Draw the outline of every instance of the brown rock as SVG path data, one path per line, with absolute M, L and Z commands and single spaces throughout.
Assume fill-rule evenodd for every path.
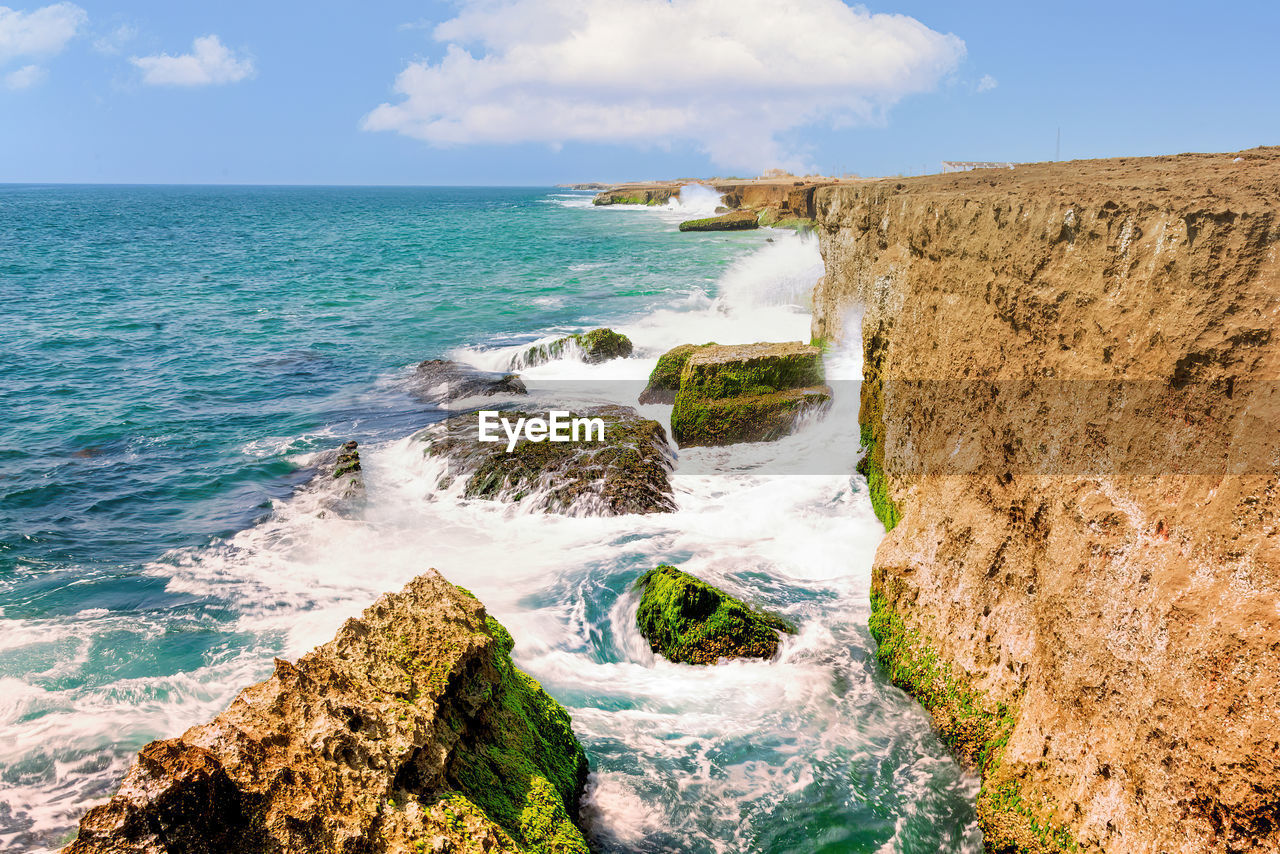
M 1280 851 L 1280 556 L 1280 496 L 1273 453 L 1280 410 L 1280 259 L 1280 149 L 1239 153 L 1033 165 L 1007 170 L 878 182 L 817 191 L 816 203 L 826 275 L 815 291 L 814 335 L 839 341 L 849 308 L 861 307 L 865 363 L 861 424 L 872 449 L 866 469 L 880 517 L 893 526 L 876 555 L 873 628 L 893 677 L 926 700 L 947 741 L 984 771 L 979 813 L 989 851 L 1074 850 L 1125 852 Z M 905 665 L 937 661 L 927 680 Z
M 573 842 L 566 850 L 586 854 L 585 842 L 572 823 L 587 764 L 563 710 L 510 662 L 511 639 L 475 599 L 431 570 L 345 623 L 334 639 L 293 663 L 277 659 L 273 677 L 247 689 L 214 721 L 144 748 L 113 799 L 87 812 L 66 854 L 118 852 L 405 852 L 419 850 L 467 850 L 467 839 L 487 838 L 493 851 L 543 851 L 547 832 Z M 500 757 L 506 776 L 495 778 L 487 757 Z

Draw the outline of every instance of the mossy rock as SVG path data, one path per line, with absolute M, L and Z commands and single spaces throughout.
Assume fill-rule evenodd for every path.
M 580 796 L 589 770 L 586 756 L 573 732 L 569 715 L 535 680 L 512 665 L 512 637 L 496 620 L 486 617 L 488 633 L 494 638 L 490 663 L 498 677 L 490 699 L 467 725 L 471 737 L 460 742 L 451 755 L 445 778 L 462 798 L 449 805 L 449 812 L 461 813 L 471 803 L 520 844 L 520 850 L 536 854 L 590 854 L 584 836 L 572 819 L 578 814 Z
M 499 429 L 500 442 L 479 442 L 477 413 L 461 414 L 426 429 L 420 436 L 427 443 L 423 454 L 447 458 L 451 464 L 439 484 L 443 489 L 457 477 L 466 478 L 465 495 L 474 499 L 521 501 L 531 495 L 539 496 L 534 509 L 568 515 L 613 515 L 673 512 L 676 508 L 669 477 L 674 465 L 665 429 L 659 422 L 640 417 L 633 409 L 615 406 L 597 406 L 574 411 L 571 417 L 600 418 L 604 425 L 604 441 L 532 442 L 522 436 L 509 453 L 504 431 Z M 514 424 L 521 418 L 548 417 L 546 412 L 502 411 L 502 416 Z
M 741 442 L 772 441 L 791 433 L 797 416 L 806 411 L 829 404 L 832 391 L 825 384 L 821 348 L 797 342 L 788 343 L 706 347 L 688 356 L 675 399 L 671 420 L 672 436 L 681 447 L 719 445 Z
M 679 226 L 679 231 L 684 232 L 729 231 L 756 229 L 760 226 L 754 210 L 737 210 L 719 216 L 682 222 Z
M 582 361 L 588 364 L 598 364 L 612 359 L 629 357 L 635 348 L 628 337 L 607 328 L 598 328 L 588 332 L 562 337 L 551 342 L 532 346 L 512 359 L 510 369 L 528 368 L 562 358 L 575 349 Z
M 756 610 L 744 602 L 670 565 L 662 565 L 641 575 L 635 586 L 642 591 L 637 617 L 638 627 L 654 651 L 674 662 L 700 665 L 713 664 L 722 658 L 746 657 L 769 659 L 777 654 L 780 633 L 795 633 L 795 627 L 781 617 Z
M 333 477 L 338 478 L 349 476 L 359 477 L 361 466 L 357 441 L 349 441 L 340 447 L 334 470 Z
M 637 399 L 640 404 L 673 404 L 680 385 L 680 380 L 683 370 L 691 355 L 701 349 L 710 346 L 715 346 L 714 343 L 699 345 L 686 344 L 677 346 L 661 356 L 649 378 L 648 384 Z
M 827 386 L 795 389 L 717 400 L 678 395 L 672 415 L 672 433 L 680 447 L 719 446 L 738 443 L 775 441 L 792 433 L 797 419 L 802 413 L 828 405 L 832 396 Z
M 513 373 L 483 371 L 451 360 L 439 360 L 433 359 L 418 363 L 409 381 L 409 391 L 421 400 L 433 403 L 446 403 L 469 397 L 503 395 L 525 395 L 528 391 L 519 376 Z

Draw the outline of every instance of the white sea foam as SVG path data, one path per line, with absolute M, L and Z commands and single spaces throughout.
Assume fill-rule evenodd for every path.
M 522 506 L 464 499 L 460 481 L 441 489 L 444 461 L 425 458 L 412 437 L 360 448 L 368 499 L 353 513 L 334 513 L 333 496 L 313 487 L 275 505 L 269 519 L 210 547 L 175 552 L 148 568 L 173 590 L 227 601 L 239 616 L 236 628 L 256 641 L 202 670 L 64 693 L 13 680 L 0 681 L 0 722 L 12 737 L 0 752 L 5 767 L 45 756 L 48 771 L 2 792 L 14 811 L 43 826 L 61 826 L 120 777 L 129 748 L 211 718 L 238 689 L 269 672 L 272 655 L 295 657 L 331 637 L 344 620 L 431 566 L 473 591 L 516 638 L 516 661 L 565 702 L 596 766 L 584 805 L 596 840 L 608 850 L 767 851 L 764 837 L 787 825 L 788 803 L 829 802 L 836 814 L 861 797 L 849 789 L 856 776 L 894 769 L 878 795 L 899 825 L 883 850 L 900 850 L 909 826 L 929 828 L 976 791 L 976 782 L 942 754 L 923 712 L 874 677 L 864 628 L 872 557 L 882 534 L 859 478 L 850 475 L 857 457 L 857 396 L 837 396 L 832 412 L 777 443 L 681 451 L 672 481 L 679 509 L 668 515 L 569 518 L 531 513 Z M 587 366 L 573 355 L 521 372 L 536 399 L 610 399 L 630 406 L 659 354 L 675 344 L 706 341 L 806 340 L 810 323 L 803 296 L 821 271 L 814 242 L 788 234 L 729 268 L 714 300 L 686 296 L 615 326 L 638 345 L 633 358 Z M 790 618 L 798 627 L 774 662 L 736 661 L 704 669 L 671 663 L 653 654 L 636 628 L 634 579 L 644 570 L 667 561 Z M 11 620 L 0 644 L 33 645 L 54 633 L 73 644 L 106 630 L 110 615 L 85 613 L 75 623 L 29 624 Z M 451 354 L 482 368 L 504 370 L 523 345 Z M 861 366 L 857 347 L 828 356 L 830 379 L 857 379 Z M 774 475 L 777 462 L 809 458 L 817 475 Z M 976 853 L 981 847 L 971 823 L 952 848 Z M 55 760 L 65 757 L 107 755 L 98 765 Z M 665 422 L 670 406 L 643 409 Z

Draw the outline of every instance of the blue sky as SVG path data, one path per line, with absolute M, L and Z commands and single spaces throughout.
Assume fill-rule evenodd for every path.
M 0 182 L 403 184 L 544 185 L 564 181 L 755 173 L 769 165 L 876 176 L 936 171 L 941 159 L 1051 160 L 1060 126 L 1062 158 L 1228 150 L 1280 142 L 1280 4 L 915 2 L 874 3 L 859 12 L 832 0 L 476 0 L 463 3 L 218 2 L 196 3 L 81 0 L 0 7 Z

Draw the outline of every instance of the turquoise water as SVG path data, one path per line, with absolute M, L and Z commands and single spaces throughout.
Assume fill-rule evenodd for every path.
M 0 291 L 8 308 L 0 346 L 0 609 L 0 848 L 43 851 L 62 842 L 86 807 L 110 795 L 139 746 L 216 715 L 242 686 L 268 675 L 273 655 L 297 655 L 330 636 L 343 619 L 432 564 L 477 593 L 517 637 L 516 658 L 570 709 L 595 771 L 587 802 L 596 844 L 609 851 L 977 851 L 972 781 L 945 756 L 922 712 L 878 676 L 865 626 L 869 564 L 879 533 L 849 458 L 838 476 L 782 478 L 747 471 L 739 477 L 699 475 L 699 454 L 682 454 L 676 488 L 682 511 L 661 519 L 553 519 L 440 494 L 408 436 L 443 414 L 407 394 L 404 381 L 413 362 L 447 355 L 489 367 L 503 363 L 512 346 L 549 334 L 611 324 L 637 340 L 635 358 L 597 368 L 561 363 L 530 372 L 531 385 L 643 378 L 664 348 L 685 341 L 806 337 L 805 291 L 815 277 L 816 249 L 788 233 L 678 236 L 679 211 L 592 208 L 581 195 L 522 189 L 0 187 Z M 653 660 L 629 626 L 630 580 L 657 560 L 675 561 L 789 614 L 803 629 L 779 661 L 696 670 Z M 324 514 L 308 489 L 310 455 L 353 437 L 362 443 L 371 497 L 358 519 Z M 804 453 L 840 424 L 831 422 L 777 453 Z M 828 365 L 856 372 L 852 351 Z

